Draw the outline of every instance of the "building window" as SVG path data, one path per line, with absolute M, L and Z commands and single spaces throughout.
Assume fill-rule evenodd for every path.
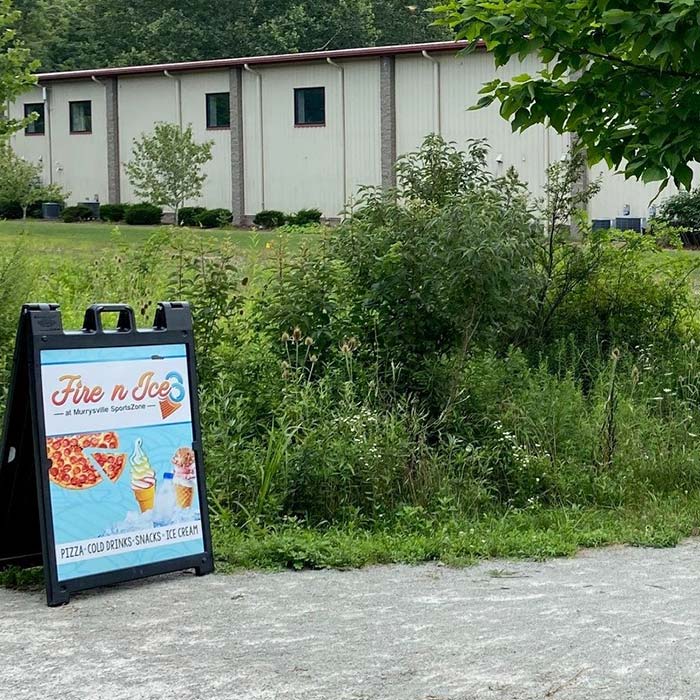
M 298 88 L 294 90 L 295 110 L 295 126 L 325 126 L 326 121 L 325 116 L 325 87 L 314 87 L 312 88 Z
M 24 105 L 24 117 L 28 118 L 34 113 L 38 114 L 38 118 L 37 118 L 26 126 L 25 130 L 25 134 L 30 135 L 41 135 L 45 134 L 45 111 L 43 103 L 28 103 Z
M 91 101 L 77 101 L 69 103 L 70 113 L 70 133 L 92 133 L 92 120 Z
M 206 123 L 208 129 L 219 129 L 230 128 L 230 102 L 229 93 L 212 93 L 206 95 Z

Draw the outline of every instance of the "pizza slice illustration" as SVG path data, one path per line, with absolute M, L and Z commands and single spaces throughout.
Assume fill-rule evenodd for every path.
M 106 453 L 95 452 L 91 456 L 98 464 L 102 470 L 112 482 L 116 482 L 124 471 L 127 463 L 127 455 L 123 453 Z
M 71 490 L 83 490 L 94 487 L 106 478 L 115 483 L 119 479 L 127 464 L 127 455 L 118 453 L 119 439 L 115 432 L 107 432 L 47 438 L 47 451 L 51 464 L 48 478 L 60 487 Z

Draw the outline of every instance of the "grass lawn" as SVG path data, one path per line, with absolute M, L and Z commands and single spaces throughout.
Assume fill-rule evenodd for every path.
M 89 258 L 98 255 L 100 251 L 109 245 L 113 230 L 117 227 L 128 243 L 143 244 L 160 227 L 119 225 L 104 223 L 89 223 L 69 224 L 37 220 L 25 221 L 0 221 L 0 252 L 4 252 L 20 244 L 36 255 L 49 257 L 66 255 L 79 256 Z M 242 255 L 264 248 L 266 243 L 276 238 L 275 232 L 264 232 L 236 229 L 214 229 L 206 230 L 192 229 L 193 234 L 211 244 L 212 250 L 225 241 L 240 249 Z M 292 248 L 300 246 L 304 239 L 314 236 L 296 236 L 289 242 Z
M 689 279 L 695 294 L 700 296 L 700 249 L 684 249 L 682 250 L 668 250 L 663 253 L 669 261 L 681 261 L 688 266 L 689 271 L 693 268 L 689 275 Z

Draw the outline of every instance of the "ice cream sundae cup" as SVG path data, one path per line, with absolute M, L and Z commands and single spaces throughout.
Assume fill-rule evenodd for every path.
M 175 467 L 174 474 L 174 480 L 177 505 L 184 510 L 192 506 L 195 487 L 196 478 L 195 461 L 195 455 L 192 449 L 183 447 L 178 449 L 172 459 L 172 463 Z

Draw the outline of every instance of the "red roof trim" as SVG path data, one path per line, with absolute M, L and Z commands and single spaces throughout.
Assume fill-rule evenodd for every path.
M 181 72 L 220 69 L 245 65 L 260 65 L 284 63 L 296 63 L 332 59 L 350 59 L 399 55 L 426 52 L 455 52 L 466 48 L 467 42 L 446 41 L 415 44 L 359 48 L 264 56 L 235 58 L 139 66 L 70 71 L 38 74 L 37 78 L 41 82 L 61 80 L 71 80 L 159 73 L 164 71 Z M 485 48 L 483 42 L 478 42 L 477 47 L 481 49 Z

